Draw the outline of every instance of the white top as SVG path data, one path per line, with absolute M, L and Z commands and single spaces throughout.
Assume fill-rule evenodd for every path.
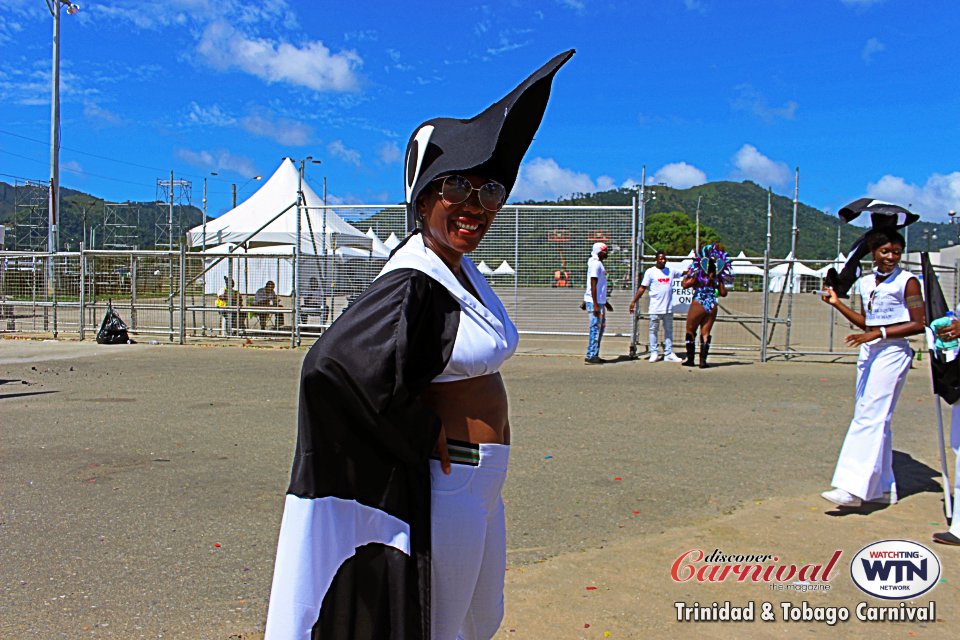
M 584 298 L 585 302 L 593 302 L 591 283 L 592 278 L 597 278 L 597 302 L 600 306 L 606 303 L 607 295 L 607 284 L 606 271 L 601 260 L 595 257 L 591 257 L 588 261 L 587 269 L 586 288 Z
M 646 270 L 641 281 L 641 286 L 646 287 L 649 298 L 648 314 L 663 314 L 672 312 L 673 300 L 672 281 L 676 274 L 667 266 L 662 270 L 655 266 Z
M 910 321 L 910 315 L 905 300 L 905 284 L 916 276 L 898 267 L 878 285 L 876 275 L 872 273 L 860 279 L 860 290 L 863 301 L 866 326 L 881 326 Z
M 459 303 L 461 308 L 458 330 L 451 356 L 443 372 L 431 382 L 448 382 L 497 373 L 501 365 L 515 352 L 519 339 L 518 332 L 500 301 L 474 263 L 465 255 L 461 261 L 461 270 L 480 296 L 479 300 L 464 287 L 447 266 L 435 253 L 424 245 L 422 234 L 414 234 L 389 260 L 379 275 L 398 269 L 414 269 L 424 273 L 444 286 Z

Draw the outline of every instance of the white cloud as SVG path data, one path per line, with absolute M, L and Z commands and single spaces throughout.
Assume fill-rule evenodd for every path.
M 249 114 L 239 117 L 232 115 L 217 104 L 203 106 L 191 101 L 186 118 L 188 123 L 206 127 L 238 127 L 251 134 L 271 139 L 283 145 L 303 146 L 311 142 L 313 134 L 311 127 L 296 120 L 280 117 L 275 117 L 268 111 L 255 109 Z
M 228 114 L 217 104 L 207 107 L 202 107 L 195 102 L 191 102 L 187 120 L 192 123 L 203 126 L 234 126 L 237 122 L 236 118 Z
M 79 175 L 83 175 L 85 173 L 83 168 L 81 164 L 73 159 L 69 161 L 63 162 L 60 163 L 60 170 L 68 172 Z
M 253 161 L 246 157 L 232 154 L 228 151 L 222 150 L 212 152 L 207 150 L 195 151 L 183 148 L 178 148 L 175 153 L 179 158 L 192 165 L 205 170 L 228 171 L 236 173 L 242 176 L 253 176 L 257 173 Z
M 748 83 L 734 87 L 738 94 L 732 101 L 731 105 L 734 109 L 749 113 L 770 124 L 778 119 L 791 120 L 795 119 L 798 103 L 792 100 L 779 107 L 772 107 L 768 104 L 765 96 Z
M 788 183 L 791 177 L 791 171 L 785 163 L 772 160 L 759 151 L 752 145 L 745 143 L 733 158 L 737 177 L 754 181 L 762 185 L 782 185 Z
M 311 142 L 313 134 L 311 127 L 298 121 L 286 118 L 271 118 L 269 114 L 261 113 L 255 113 L 244 117 L 240 121 L 240 126 L 249 133 L 271 139 L 283 145 L 304 146 Z
M 684 189 L 703 184 L 707 181 L 706 173 L 694 166 L 681 161 L 682 162 L 671 163 L 662 167 L 654 173 L 652 181 L 657 184 L 664 183 L 669 186 L 679 189 Z
M 347 50 L 334 54 L 320 41 L 307 42 L 301 46 L 245 35 L 224 21 L 215 21 L 207 26 L 197 47 L 197 52 L 205 62 L 214 68 L 224 71 L 237 69 L 270 83 L 280 82 L 312 89 L 318 91 L 355 91 L 360 87 L 356 71 L 364 62 L 356 52 Z
M 869 183 L 866 190 L 868 196 L 900 204 L 904 206 L 911 205 L 911 210 L 924 216 L 946 221 L 946 211 L 960 209 L 960 172 L 953 172 L 945 175 L 936 173 L 931 175 L 922 186 L 911 184 L 901 177 L 890 175 L 885 175 L 875 183 Z
M 381 162 L 385 164 L 393 164 L 399 162 L 402 158 L 402 152 L 398 144 L 394 141 L 390 141 L 382 144 L 377 151 Z
M 581 0 L 557 0 L 558 4 L 559 4 L 580 13 L 584 11 L 586 7 L 585 3 Z
M 341 140 L 334 140 L 327 145 L 327 149 L 330 154 L 354 166 L 358 167 L 362 166 L 361 156 L 359 152 L 353 149 L 348 148 Z
M 874 55 L 883 51 L 886 49 L 886 45 L 876 38 L 871 37 L 866 43 L 861 53 L 861 57 L 865 63 L 869 64 L 872 62 Z
M 560 167 L 554 159 L 537 157 L 525 162 L 521 167 L 518 178 L 510 197 L 511 201 L 555 199 L 575 193 L 591 193 L 613 187 L 613 179 L 603 175 L 596 183 L 587 174 Z
M 103 127 L 103 126 L 116 127 L 126 124 L 125 119 L 120 115 L 103 108 L 91 101 L 84 102 L 83 114 L 87 121 Z

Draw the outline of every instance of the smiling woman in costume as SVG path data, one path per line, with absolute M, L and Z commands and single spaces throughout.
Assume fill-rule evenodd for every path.
M 823 498 L 841 507 L 856 508 L 867 502 L 893 504 L 897 502 L 897 490 L 892 465 L 892 416 L 914 354 L 906 338 L 924 332 L 925 315 L 920 285 L 916 277 L 898 265 L 905 245 L 904 237 L 890 225 L 867 232 L 864 239 L 873 257 L 874 271 L 860 280 L 860 291 L 864 304 L 864 314 L 857 313 L 841 302 L 835 290 L 828 288 L 823 300 L 864 332 L 846 336 L 845 342 L 850 346 L 859 345 L 854 415 L 841 449 L 831 484 L 835 488 L 821 494 Z
M 498 298 L 466 254 L 477 248 L 515 184 L 521 161 L 541 121 L 555 73 L 574 53 L 569 51 L 555 57 L 500 101 L 470 120 L 443 118 L 427 121 L 414 132 L 407 146 L 405 179 L 408 225 L 421 224 L 395 251 L 379 276 L 308 352 L 302 368 L 297 448 L 282 521 L 266 631 L 267 640 L 291 638 L 428 640 L 489 639 L 497 632 L 503 613 L 503 583 L 506 557 L 503 505 L 500 493 L 506 472 L 510 438 L 507 398 L 499 368 L 515 349 L 519 335 Z

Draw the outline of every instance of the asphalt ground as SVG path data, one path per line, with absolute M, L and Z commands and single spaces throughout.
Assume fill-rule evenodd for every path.
M 678 554 L 695 547 L 744 553 L 770 549 L 801 563 L 825 561 L 835 548 L 845 551 L 833 594 L 817 594 L 819 602 L 852 607 L 865 596 L 852 587 L 846 562 L 866 543 L 895 536 L 928 544 L 930 532 L 944 529 L 929 374 L 924 361 L 910 373 L 894 421 L 895 466 L 902 497 L 901 504 L 843 515 L 817 496 L 826 487 L 851 413 L 855 368 L 850 363 L 768 362 L 719 356 L 709 371 L 623 358 L 626 341 L 604 341 L 605 366 L 584 366 L 581 339 L 522 340 L 521 351 L 503 370 L 510 398 L 513 445 L 505 492 L 508 526 L 507 618 L 497 638 L 779 637 L 827 634 L 849 637 L 955 637 L 960 611 L 960 550 L 936 548 L 943 562 L 943 583 L 920 600 L 937 600 L 937 623 L 849 623 L 834 628 L 816 624 L 694 625 L 675 622 L 674 601 L 757 600 L 770 597 L 753 585 L 677 585 L 668 575 Z M 294 446 L 297 382 L 304 349 L 150 345 L 101 346 L 89 343 L 0 339 L 0 638 L 261 638 L 282 506 Z

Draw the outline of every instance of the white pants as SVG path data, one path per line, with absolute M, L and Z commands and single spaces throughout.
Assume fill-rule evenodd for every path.
M 451 475 L 444 475 L 437 460 L 430 460 L 432 489 L 431 510 L 431 532 L 432 538 L 431 627 L 433 640 L 489 640 L 497 632 L 504 613 L 503 593 L 506 556 L 504 510 L 501 491 L 505 479 L 509 455 L 509 445 L 480 444 L 480 466 L 451 464 Z
M 840 452 L 832 482 L 833 485 L 865 500 L 876 500 L 889 491 L 892 498 L 896 498 L 896 484 L 892 467 L 892 438 L 891 425 L 893 412 L 911 363 L 913 352 L 906 339 L 889 339 L 861 345 L 857 366 L 857 378 L 854 414 Z
M 953 406 L 950 432 L 949 437 L 949 445 L 953 451 L 955 458 L 955 466 L 953 480 L 953 515 L 949 531 L 960 538 L 960 514 L 958 514 L 960 495 L 960 402 Z

